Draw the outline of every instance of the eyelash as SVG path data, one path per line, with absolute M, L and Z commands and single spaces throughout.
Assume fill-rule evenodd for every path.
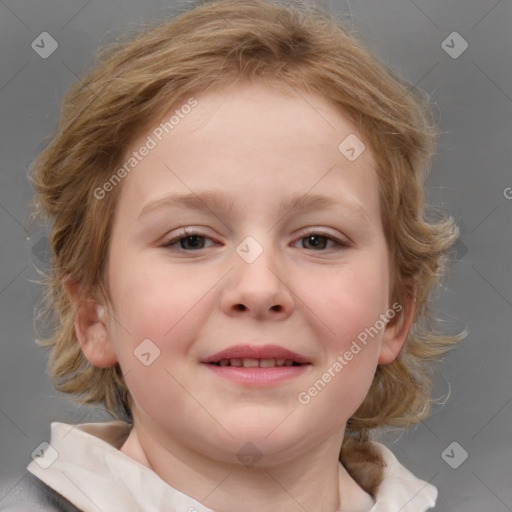
M 331 249 L 340 250 L 348 248 L 352 245 L 345 240 L 341 240 L 328 234 L 317 231 L 311 231 L 304 234 L 296 240 L 301 240 L 316 235 L 324 238 L 328 241 L 334 242 L 337 245 Z M 206 236 L 199 232 L 194 230 L 190 231 L 189 232 L 185 228 L 181 234 L 165 242 L 162 246 L 164 248 L 170 248 L 179 242 L 192 236 L 196 236 L 202 238 L 212 240 L 210 237 Z M 178 248 L 177 250 L 187 252 L 197 252 L 204 248 L 194 250 Z M 330 249 L 328 249 L 315 251 L 313 252 L 325 252 Z

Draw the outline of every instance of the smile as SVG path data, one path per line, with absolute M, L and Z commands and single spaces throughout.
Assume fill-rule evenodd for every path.
M 227 348 L 200 361 L 219 378 L 247 387 L 271 387 L 300 376 L 306 372 L 311 370 L 313 366 L 307 357 L 278 345 L 266 345 L 253 344 L 249 345 L 238 345 Z
M 234 358 L 228 359 L 224 358 L 217 362 L 209 363 L 222 367 L 227 367 L 260 368 L 289 367 L 303 364 L 290 359 L 278 358 L 280 359 L 272 358 L 263 358 L 259 359 L 253 358 Z

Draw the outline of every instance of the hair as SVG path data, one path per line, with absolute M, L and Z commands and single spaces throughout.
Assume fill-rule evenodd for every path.
M 48 371 L 56 389 L 75 395 L 83 404 L 102 404 L 117 417 L 130 413 L 130 398 L 119 365 L 100 369 L 90 364 L 82 353 L 74 328 L 74 310 L 62 284 L 69 277 L 79 283 L 85 298 L 106 290 L 104 275 L 113 217 L 121 184 L 98 201 L 93 192 L 115 174 L 135 136 L 157 119 L 163 106 L 171 108 L 184 98 L 243 78 L 277 88 L 284 85 L 323 97 L 353 122 L 373 151 L 378 178 L 381 215 L 390 257 L 392 276 L 392 302 L 404 304 L 414 296 L 414 324 L 399 355 L 392 363 L 378 366 L 367 397 L 349 420 L 339 458 L 364 489 L 374 495 L 382 476 L 383 461 L 368 442 L 372 428 L 384 426 L 406 427 L 427 418 L 431 407 L 432 363 L 458 342 L 462 335 L 442 335 L 435 330 L 429 308 L 435 284 L 442 275 L 447 261 L 446 253 L 459 235 L 452 217 L 428 218 L 423 190 L 437 136 L 427 94 L 403 80 L 367 50 L 353 31 L 325 11 L 303 4 L 283 5 L 262 0 L 222 0 L 202 3 L 159 25 L 146 27 L 127 40 L 118 40 L 102 50 L 93 69 L 67 92 L 63 100 L 59 124 L 48 145 L 31 166 L 31 180 L 35 189 L 35 214 L 54 221 L 50 231 L 51 264 L 46 278 L 47 308 L 54 324 L 52 335 L 42 342 L 50 351 Z

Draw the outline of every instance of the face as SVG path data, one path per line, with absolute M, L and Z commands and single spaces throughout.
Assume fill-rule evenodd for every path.
M 402 340 L 381 318 L 390 310 L 390 272 L 387 247 L 380 216 L 377 178 L 369 143 L 360 155 L 362 137 L 353 125 L 323 98 L 303 93 L 285 95 L 260 84 L 238 84 L 229 89 L 196 96 L 193 108 L 179 108 L 179 120 L 167 134 L 159 123 L 169 120 L 170 114 L 156 122 L 154 128 L 135 141 L 125 160 L 137 154 L 137 163 L 123 179 L 111 235 L 106 275 L 111 303 L 107 326 L 108 344 L 121 367 L 134 402 L 133 410 L 136 426 L 170 446 L 178 445 L 223 461 L 234 461 L 251 442 L 268 462 L 283 461 L 333 438 L 340 443 L 346 422 L 365 398 L 378 363 L 387 363 Z

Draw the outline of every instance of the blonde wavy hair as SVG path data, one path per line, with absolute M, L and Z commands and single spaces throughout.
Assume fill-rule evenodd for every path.
M 392 303 L 404 304 L 414 294 L 414 325 L 401 352 L 394 362 L 377 368 L 369 393 L 349 422 L 339 458 L 364 489 L 374 495 L 380 481 L 383 462 L 367 441 L 372 428 L 388 425 L 405 427 L 427 418 L 431 405 L 432 362 L 457 343 L 460 337 L 435 333 L 429 309 L 433 286 L 446 264 L 446 252 L 459 234 L 452 218 L 427 219 L 423 189 L 437 137 L 427 95 L 401 79 L 370 53 L 349 28 L 324 11 L 302 4 L 287 5 L 263 0 L 246 1 L 222 0 L 202 3 L 159 25 L 142 28 L 135 36 L 115 42 L 100 52 L 96 66 L 67 92 L 63 100 L 60 122 L 48 145 L 33 164 L 31 172 L 37 214 L 54 222 L 50 232 L 51 262 L 47 280 L 47 310 L 51 313 L 54 327 L 52 335 L 42 343 L 50 348 L 49 373 L 56 389 L 75 395 L 83 403 L 99 403 L 119 418 L 130 413 L 130 399 L 119 365 L 104 369 L 93 367 L 84 356 L 75 335 L 73 309 L 62 284 L 67 276 L 80 284 L 85 297 L 105 289 L 104 272 L 114 211 L 121 183 L 100 201 L 92 193 L 115 173 L 134 138 L 161 113 L 163 105 L 174 106 L 183 98 L 243 78 L 318 94 L 351 119 L 373 150 L 378 175 L 381 213 L 392 266 Z

